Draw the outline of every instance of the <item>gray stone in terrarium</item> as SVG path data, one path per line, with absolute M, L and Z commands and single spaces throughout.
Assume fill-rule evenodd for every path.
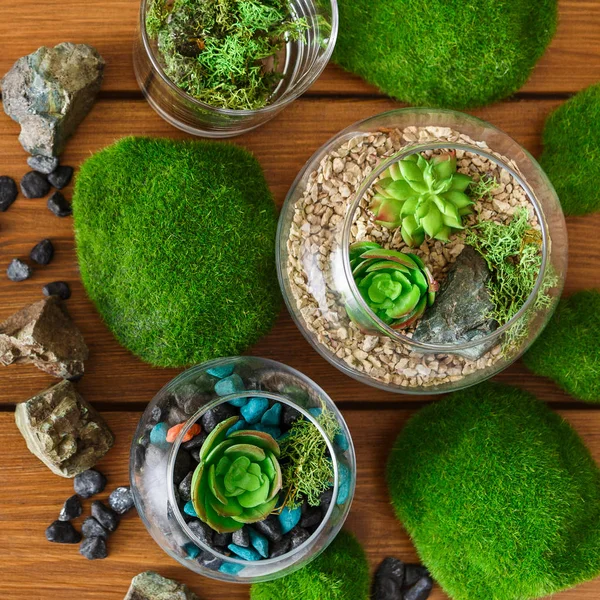
M 187 586 L 176 581 L 165 578 L 153 571 L 148 571 L 135 576 L 132 580 L 131 585 L 124 600 L 201 600 L 198 596 L 189 590 Z

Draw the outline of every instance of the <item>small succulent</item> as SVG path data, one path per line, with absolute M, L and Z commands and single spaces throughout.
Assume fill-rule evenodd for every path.
M 383 321 L 394 329 L 405 329 L 421 318 L 427 307 L 432 305 L 439 287 L 429 270 L 417 255 L 384 249 L 375 242 L 358 242 L 350 245 L 350 259 L 354 279 L 363 298 L 374 313 Z
M 219 533 L 233 532 L 242 528 L 245 523 L 254 523 L 265 519 L 275 508 L 282 485 L 282 476 L 279 462 L 280 450 L 279 446 L 272 436 L 263 432 L 250 430 L 240 430 L 228 433 L 229 429 L 238 421 L 239 417 L 231 417 L 218 424 L 208 436 L 201 448 L 199 456 L 199 463 L 192 478 L 192 502 L 199 519 Z
M 376 193 L 370 206 L 378 224 L 391 229 L 401 226 L 401 233 L 406 245 L 413 247 L 421 245 L 426 236 L 447 242 L 453 231 L 463 229 L 462 217 L 472 213 L 473 202 L 464 192 L 472 181 L 470 176 L 456 172 L 456 152 L 451 152 L 432 157 L 429 161 L 419 154 L 413 154 L 395 163 L 383 173 L 381 178 L 375 186 Z

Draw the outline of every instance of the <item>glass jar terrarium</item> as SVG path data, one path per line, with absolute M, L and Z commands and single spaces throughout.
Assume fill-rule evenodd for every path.
M 138 513 L 156 542 L 172 557 L 199 574 L 226 581 L 246 583 L 269 580 L 288 574 L 305 565 L 327 547 L 340 530 L 350 509 L 356 481 L 355 455 L 349 431 L 342 416 L 325 392 L 301 373 L 274 361 L 252 357 L 216 359 L 187 370 L 164 387 L 149 404 L 138 426 L 132 446 L 130 464 L 131 485 Z M 304 502 L 301 508 L 288 509 L 290 495 L 299 490 L 283 489 L 269 512 L 244 521 L 237 527 L 219 527 L 231 521 L 231 517 L 216 517 L 210 505 L 217 506 L 217 499 L 206 499 L 206 491 L 198 482 L 198 463 L 216 463 L 216 479 L 224 462 L 228 464 L 235 460 L 242 443 L 246 452 L 252 435 L 261 437 L 252 452 L 265 452 L 267 458 L 274 458 L 263 442 L 271 436 L 284 449 L 295 422 L 314 428 L 313 441 L 320 440 L 332 476 L 317 502 Z M 274 469 L 262 467 L 263 477 L 266 487 L 272 487 Z M 249 409 L 263 403 L 261 421 L 250 418 Z M 284 456 L 280 456 L 284 487 L 288 465 Z M 257 511 L 257 501 L 244 508 L 245 517 Z M 200 495 L 209 513 L 207 519 L 205 506 L 198 515 Z M 223 461 L 213 460 L 206 454 L 227 456 Z M 237 425 L 228 431 L 235 420 Z
M 136 40 L 134 45 L 133 60 L 135 74 L 139 86 L 150 105 L 161 117 L 174 126 L 190 134 L 216 138 L 230 137 L 247 132 L 267 122 L 306 91 L 320 75 L 332 55 L 337 36 L 338 24 L 337 0 L 290 0 L 289 5 L 292 20 L 306 24 L 302 28 L 303 34 L 300 39 L 287 39 L 277 56 L 263 59 L 270 65 L 275 61 L 275 68 L 279 81 L 264 107 L 253 109 L 232 109 L 213 106 L 195 98 L 176 85 L 165 73 L 165 66 L 155 40 L 148 35 L 146 18 L 153 0 L 142 0 Z
M 492 376 L 516 360 L 533 342 L 550 318 L 562 291 L 567 265 L 567 234 L 563 215 L 556 193 L 536 161 L 508 135 L 477 118 L 451 111 L 420 109 L 404 109 L 385 113 L 348 127 L 315 153 L 294 182 L 281 213 L 278 235 L 278 273 L 286 304 L 302 333 L 325 358 L 343 372 L 367 384 L 396 392 L 421 394 L 445 392 L 472 385 Z M 520 229 L 525 244 L 535 239 L 535 271 L 527 295 L 504 323 L 485 318 L 459 333 L 462 324 L 447 325 L 443 309 L 432 316 L 423 299 L 422 310 L 406 315 L 415 319 L 405 327 L 376 313 L 369 298 L 357 283 L 355 248 L 368 244 L 411 255 L 432 273 L 436 291 L 442 286 L 439 299 L 452 282 L 470 277 L 469 273 L 457 276 L 459 261 L 467 264 L 468 234 L 480 232 L 482 223 L 509 226 L 512 233 Z M 457 226 L 434 238 L 419 231 L 413 241 L 401 218 L 410 212 L 386 217 L 375 214 L 383 209 L 373 207 L 388 195 L 385 188 L 408 162 L 418 162 L 422 167 L 451 158 L 460 177 L 471 179 L 472 186 L 482 197 L 470 198 L 471 210 L 464 211 L 463 223 L 452 221 Z M 468 320 L 470 305 L 476 295 L 471 289 L 468 296 L 438 304 L 451 313 L 457 304 L 463 307 L 460 318 Z M 424 335 L 418 325 L 427 314 L 438 327 L 435 335 Z M 495 274 L 486 273 L 485 290 Z M 401 215 L 397 223 L 379 223 Z

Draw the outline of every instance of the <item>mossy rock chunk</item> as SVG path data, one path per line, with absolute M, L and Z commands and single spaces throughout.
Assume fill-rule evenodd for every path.
M 523 361 L 528 368 L 536 374 L 551 378 L 563 389 L 577 399 L 589 402 L 600 403 L 600 290 L 588 290 L 579 292 L 567 298 L 562 298 L 552 319 L 536 342 L 524 356 Z
M 600 178 L 600 84 L 596 84 L 579 93 L 555 110 L 547 120 L 543 135 L 543 151 L 540 161 L 556 190 L 566 215 L 583 215 L 600 210 L 600 190 L 597 183 Z
M 526 82 L 533 68 L 552 39 L 557 25 L 557 4 L 556 0 L 401 0 L 338 0 L 341 26 L 333 59 L 342 67 L 359 75 L 392 97 L 414 105 L 462 109 L 489 104 L 513 94 Z
M 276 210 L 260 166 L 252 155 L 239 147 L 222 143 L 142 138 L 126 138 L 92 156 L 82 165 L 74 191 L 73 208 L 77 253 L 83 282 L 89 296 L 120 343 L 143 360 L 156 366 L 177 367 L 243 352 L 271 328 L 280 309 L 280 296 L 275 267 Z
M 369 600 L 369 567 L 365 553 L 361 545 L 353 535 L 342 530 L 328 548 L 318 557 L 306 566 L 292 574 L 270 582 L 253 584 L 251 588 L 250 600 Z
M 566 421 L 528 393 L 508 386 L 486 383 L 454 394 L 421 410 L 405 427 L 397 439 L 388 462 L 387 477 L 393 505 L 399 518 L 409 532 L 423 562 L 453 600 L 524 600 L 544 597 L 600 575 L 600 471 L 580 438 Z

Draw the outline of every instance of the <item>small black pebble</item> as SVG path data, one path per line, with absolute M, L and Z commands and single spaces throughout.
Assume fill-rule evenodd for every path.
M 174 467 L 173 478 L 174 485 L 178 486 L 193 468 L 192 459 L 190 453 L 180 448 L 176 458 Z
M 134 505 L 133 495 L 129 486 L 121 486 L 113 490 L 109 496 L 108 501 L 110 508 L 118 514 L 122 515 L 128 512 Z
M 78 495 L 74 495 L 66 500 L 62 508 L 58 517 L 60 521 L 69 521 L 74 519 L 78 517 L 82 514 L 82 507 L 80 499 Z
M 109 533 L 94 517 L 88 517 L 83 521 L 81 533 L 85 538 L 96 537 L 107 537 Z
M 201 431 L 201 433 L 195 436 L 189 441 L 182 444 L 182 447 L 186 450 L 191 450 L 198 449 L 202 446 L 208 435 L 205 431 Z
M 98 471 L 90 469 L 77 475 L 74 479 L 74 490 L 80 497 L 85 499 L 90 497 L 103 491 L 106 484 L 106 479 L 104 475 Z
M 219 548 L 228 547 L 232 542 L 232 533 L 215 533 L 213 539 L 213 545 Z
M 320 506 L 324 515 L 329 508 L 329 506 L 333 497 L 333 488 L 330 487 L 321 494 L 320 499 Z
M 315 526 L 319 524 L 322 520 L 322 513 L 320 507 L 313 507 L 305 503 L 302 507 L 302 516 L 299 525 L 303 528 L 310 528 Z
M 54 214 L 58 217 L 66 217 L 72 214 L 72 209 L 70 204 L 61 192 L 56 191 L 48 198 L 47 205 L 48 209 Z
M 49 264 L 53 257 L 54 253 L 54 248 L 52 242 L 48 239 L 44 239 L 34 246 L 30 252 L 30 259 L 35 262 L 41 265 L 45 265 Z
M 199 556 L 196 561 L 203 566 L 211 570 L 217 571 L 223 564 L 223 560 L 213 555 L 212 553 L 204 551 Z
M 413 586 L 419 580 L 424 577 L 428 577 L 430 576 L 429 572 L 425 566 L 418 564 L 406 564 L 405 569 L 405 575 L 404 586 L 408 588 Z
M 31 199 L 44 197 L 50 192 L 51 187 L 46 176 L 36 171 L 30 171 L 23 176 L 20 182 L 21 191 L 25 197 Z
M 69 183 L 73 174 L 73 168 L 69 166 L 58 166 L 52 173 L 48 175 L 48 180 L 52 186 L 59 190 L 60 190 L 67 186 Z
M 194 471 L 190 470 L 189 472 L 180 483 L 178 487 L 180 498 L 185 502 L 191 501 L 191 484 L 193 476 Z
M 56 157 L 51 157 L 40 155 L 34 155 L 27 158 L 27 163 L 33 170 L 43 174 L 48 175 L 54 171 L 58 167 L 59 163 L 59 159 Z
M 112 509 L 106 506 L 100 501 L 97 500 L 92 502 L 91 511 L 93 517 L 109 532 L 113 532 L 117 529 L 119 522 L 119 516 Z
M 291 406 L 284 403 L 282 415 L 282 424 L 286 427 L 290 427 L 301 415 L 301 413 Z
M 160 406 L 155 405 L 150 412 L 149 420 L 146 426 L 146 430 L 151 431 L 157 423 L 161 421 L 162 413 L 163 412 Z
M 232 543 L 239 546 L 246 548 L 250 547 L 250 539 L 248 531 L 245 527 L 233 533 L 232 538 Z
M 199 454 L 201 449 L 200 448 L 196 448 L 190 452 L 192 459 L 197 463 L 199 463 Z
M 62 281 L 57 281 L 46 284 L 42 289 L 42 291 L 45 296 L 57 296 L 64 300 L 68 300 L 71 296 L 71 291 L 69 286 L 66 282 Z
M 291 550 L 295 549 L 309 539 L 310 535 L 308 531 L 298 526 L 296 526 L 290 531 L 289 536 L 291 546 Z
M 264 520 L 253 524 L 254 529 L 266 537 L 271 542 L 278 542 L 282 537 L 282 533 L 280 521 L 276 515 L 271 514 Z
M 415 583 L 409 590 L 404 592 L 404 600 L 426 600 L 429 596 L 433 588 L 433 580 L 428 576 L 424 576 Z
M 374 576 L 373 583 L 372 596 L 373 600 L 395 600 L 399 598 L 403 598 L 402 589 L 404 583 L 405 573 L 405 566 L 403 562 L 393 557 L 386 557 L 379 566 Z
M 17 198 L 18 192 L 16 184 L 14 180 L 7 176 L 0 176 L 0 212 L 5 212 Z
M 188 523 L 189 528 L 200 541 L 209 546 L 213 546 L 213 542 L 214 532 L 208 525 L 197 519 L 196 519 Z
M 202 429 L 208 434 L 221 422 L 231 417 L 240 415 L 239 414 L 235 407 L 227 403 L 223 403 L 206 412 L 201 418 Z
M 269 558 L 276 558 L 285 554 L 290 550 L 291 545 L 291 541 L 289 537 L 285 537 L 276 542 L 270 545 L 270 551 Z
M 32 269 L 26 264 L 19 259 L 13 259 L 9 265 L 6 272 L 9 279 L 14 282 L 20 282 L 25 280 L 29 278 L 32 273 Z
M 73 544 L 81 542 L 81 535 L 73 526 L 69 521 L 65 521 L 55 520 L 45 531 L 46 539 L 50 542 L 56 543 Z
M 101 559 L 105 559 L 108 554 L 106 544 L 106 539 L 103 537 L 90 537 L 84 539 L 80 546 L 79 553 L 89 560 Z

